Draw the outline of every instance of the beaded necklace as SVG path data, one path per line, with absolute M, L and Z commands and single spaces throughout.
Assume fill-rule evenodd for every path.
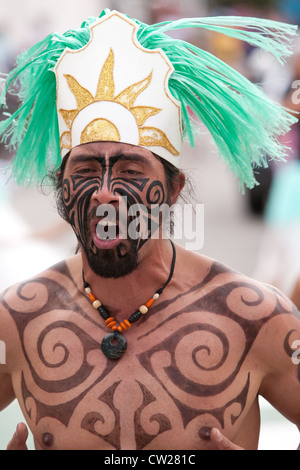
M 118 325 L 113 316 L 110 315 L 102 304 L 100 300 L 96 299 L 84 277 L 84 273 L 82 273 L 83 277 L 83 283 L 85 291 L 91 301 L 93 306 L 99 313 L 105 322 L 106 326 L 113 331 L 104 337 L 101 344 L 101 349 L 105 356 L 111 359 L 121 359 L 127 348 L 127 341 L 122 333 L 132 326 L 132 324 L 139 320 L 142 316 L 146 314 L 152 305 L 159 297 L 170 282 L 173 276 L 176 258 L 176 251 L 173 242 L 170 240 L 173 252 L 171 267 L 169 276 L 165 284 L 159 289 L 155 293 L 145 304 L 140 306 L 138 310 L 131 314 L 129 318 L 124 320 Z

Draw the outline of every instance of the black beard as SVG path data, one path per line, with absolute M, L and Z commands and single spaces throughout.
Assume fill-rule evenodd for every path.
M 133 240 L 128 237 L 125 244 L 121 241 L 114 249 L 99 249 L 95 244 L 89 232 L 90 221 L 94 216 L 96 212 L 96 207 L 86 218 L 84 225 L 85 229 L 83 239 L 81 240 L 81 244 L 87 259 L 90 268 L 95 274 L 104 278 L 119 278 L 127 275 L 133 272 L 137 267 L 139 263 L 138 246 L 138 240 Z
M 128 240 L 129 244 L 120 243 L 116 248 L 108 250 L 101 250 L 96 247 L 92 241 L 89 249 L 86 245 L 83 248 L 86 255 L 89 266 L 95 274 L 104 278 L 117 278 L 125 276 L 133 272 L 137 267 L 139 263 L 139 259 L 137 245 L 136 241 Z

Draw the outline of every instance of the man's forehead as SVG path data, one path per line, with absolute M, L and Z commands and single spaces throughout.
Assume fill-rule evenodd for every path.
M 70 157 L 76 159 L 80 158 L 80 156 L 85 157 L 93 156 L 98 157 L 112 157 L 124 155 L 130 158 L 136 159 L 140 158 L 146 160 L 155 158 L 151 151 L 137 146 L 116 142 L 91 142 L 93 143 L 84 144 L 77 146 L 72 149 L 70 153 Z

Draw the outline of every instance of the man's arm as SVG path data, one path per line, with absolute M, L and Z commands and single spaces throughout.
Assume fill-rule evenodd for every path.
M 13 386 L 11 372 L 12 366 L 11 362 L 12 356 L 11 351 L 15 351 L 16 344 L 12 326 L 8 316 L 6 310 L 1 301 L 1 294 L 0 297 L 0 412 L 8 406 L 16 398 Z M 23 423 L 19 423 L 13 436 L 7 446 L 7 450 L 27 450 L 26 442 L 29 434 L 27 426 Z M 0 426 L 4 424 L 0 422 Z
M 266 342 L 264 350 L 266 361 L 270 368 L 263 379 L 260 388 L 260 394 L 275 408 L 289 420 L 300 428 L 300 315 L 298 311 L 291 302 L 292 315 L 288 315 L 284 314 L 274 318 L 270 323 L 270 327 L 265 336 Z
M 11 377 L 7 370 L 6 366 L 4 365 L 0 365 L 0 411 L 1 411 L 9 405 L 15 398 L 15 394 L 13 389 Z
M 273 312 L 269 320 L 262 329 L 259 336 L 259 347 L 260 353 L 258 359 L 264 368 L 264 374 L 259 391 L 259 395 L 263 396 L 271 405 L 290 421 L 300 429 L 300 313 L 293 303 L 281 293 L 277 293 L 277 306 Z
M 11 369 L 9 365 L 11 358 L 10 350 L 14 350 L 15 345 L 14 342 L 14 337 L 11 324 L 9 321 L 9 317 L 3 304 L 2 303 L 1 294 L 0 297 L 0 411 L 7 407 L 15 398 L 15 394 L 13 388 L 11 374 Z
M 262 328 L 254 346 L 257 354 L 256 358 L 257 362 L 264 372 L 259 392 L 270 404 L 300 429 L 300 314 L 292 302 L 280 293 L 278 293 L 278 298 L 277 307 L 273 310 L 269 320 Z M 215 450 L 244 450 L 232 442 L 217 429 L 211 429 L 209 437 Z M 300 450 L 300 446 L 296 450 Z
M 0 365 L 0 411 L 7 407 L 15 398 L 15 394 L 13 389 L 11 377 L 7 370 L 6 365 Z M 24 423 L 20 423 L 17 427 L 16 431 L 13 437 L 7 446 L 7 450 L 27 450 L 26 442 L 28 435 L 28 431 L 26 426 Z M 1 422 L 0 425 L 4 425 Z

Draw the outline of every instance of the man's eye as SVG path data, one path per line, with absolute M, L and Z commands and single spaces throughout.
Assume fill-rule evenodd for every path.
M 141 174 L 141 172 L 137 170 L 131 169 L 124 169 L 122 172 L 122 174 L 132 176 L 137 176 Z

